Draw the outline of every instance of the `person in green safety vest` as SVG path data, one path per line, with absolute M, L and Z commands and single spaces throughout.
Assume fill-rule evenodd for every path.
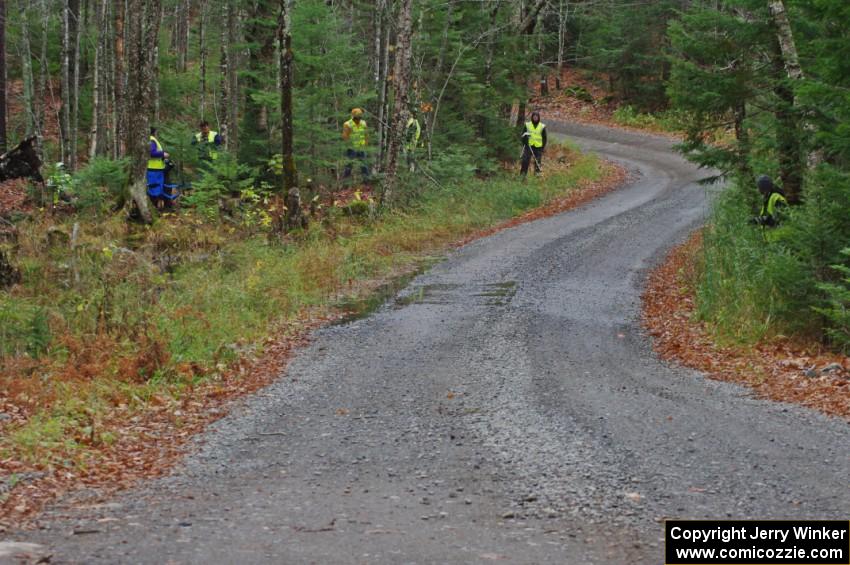
M 353 164 L 355 160 L 359 162 L 360 168 L 364 183 L 368 183 L 370 174 L 367 158 L 368 136 L 368 127 L 366 121 L 362 119 L 363 114 L 363 110 L 359 108 L 354 108 L 351 112 L 351 118 L 343 124 L 342 138 L 347 143 L 346 154 L 347 159 L 343 175 L 344 180 L 348 178 L 352 175 Z
M 199 125 L 200 131 L 193 136 L 192 144 L 197 147 L 200 160 L 209 162 L 217 159 L 218 155 L 218 150 L 221 146 L 223 142 L 221 135 L 217 132 L 210 129 L 210 125 L 206 120 L 202 120 Z
M 763 226 L 772 227 L 778 226 L 781 222 L 784 210 L 788 207 L 788 203 L 781 189 L 775 186 L 771 178 L 766 175 L 760 175 L 757 180 L 757 186 L 759 191 L 763 196 L 763 202 L 759 216 L 753 219 L 753 223 Z
M 417 117 L 415 112 L 412 111 L 406 125 L 404 143 L 403 149 L 408 168 L 412 174 L 416 169 L 416 159 L 415 154 L 421 135 L 421 125 Z
M 525 123 L 524 131 L 521 137 L 523 145 L 523 149 L 521 161 L 521 175 L 526 177 L 530 162 L 534 159 L 535 173 L 538 174 L 541 172 L 541 167 L 544 150 L 547 143 L 546 125 L 541 122 L 539 112 L 536 111 L 531 113 L 531 120 Z

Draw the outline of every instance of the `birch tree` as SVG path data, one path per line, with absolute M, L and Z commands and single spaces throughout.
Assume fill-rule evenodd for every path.
M 105 149 L 106 103 L 105 90 L 105 80 L 108 75 L 105 71 L 106 65 L 106 47 L 108 40 L 107 16 L 108 12 L 108 0 L 96 0 L 96 13 L 95 18 L 97 31 L 92 86 L 92 125 L 90 136 L 89 157 L 92 158 L 103 153 Z

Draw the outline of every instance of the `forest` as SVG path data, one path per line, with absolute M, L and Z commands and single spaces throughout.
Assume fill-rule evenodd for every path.
M 5 457 L 41 466 L 84 467 L 94 451 L 123 441 L 113 423 L 154 406 L 186 404 L 196 387 L 212 384 L 245 356 L 258 353 L 274 324 L 291 324 L 368 294 L 376 281 L 419 269 L 448 244 L 540 206 L 582 184 L 606 177 L 609 165 L 567 143 L 548 149 L 544 176 L 522 183 L 517 174 L 521 130 L 529 115 L 555 96 L 576 100 L 589 113 L 604 108 L 613 126 L 663 130 L 679 138 L 679 151 L 706 168 L 706 185 L 723 186 L 694 259 L 697 312 L 721 341 L 748 344 L 780 335 L 794 335 L 836 351 L 850 352 L 850 6 L 845 0 L 278 0 L 1 0 L 0 147 L 0 173 L 10 179 L 19 161 L 41 162 L 40 175 L 4 182 L 0 200 L 0 403 L 8 415 L 0 448 Z M 168 177 L 181 194 L 177 206 L 158 208 L 146 194 L 152 131 L 174 166 Z M 790 203 L 778 228 L 752 225 L 763 204 L 755 180 L 769 174 Z M 342 133 L 354 107 L 362 110 L 369 131 L 366 155 L 352 165 Z M 198 148 L 202 121 L 221 139 L 214 160 Z M 411 144 L 410 120 L 418 122 L 422 135 Z M 606 92 L 595 97 L 586 84 Z

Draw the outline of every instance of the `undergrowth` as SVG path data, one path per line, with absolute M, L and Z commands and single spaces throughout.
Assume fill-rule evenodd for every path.
M 86 223 L 74 216 L 61 223 L 45 214 L 21 225 L 16 258 L 24 274 L 24 283 L 0 295 L 0 404 L 15 417 L 1 424 L 0 457 L 22 460 L 41 467 L 73 467 L 87 464 L 89 449 L 111 444 L 119 427 L 141 411 L 177 401 L 199 383 L 217 377 L 243 355 L 260 352 L 260 345 L 274 324 L 294 320 L 308 308 L 331 309 L 362 292 L 360 281 L 380 279 L 409 269 L 452 242 L 541 205 L 575 188 L 580 181 L 598 179 L 602 170 L 597 159 L 566 149 L 552 148 L 545 179 L 521 182 L 513 171 L 485 179 L 470 178 L 438 186 L 432 184 L 405 207 L 376 217 L 347 215 L 334 208 L 327 209 L 304 231 L 290 234 L 284 242 L 271 242 L 261 224 L 248 229 L 222 223 L 188 210 L 161 219 L 153 228 L 129 228 L 121 217 Z M 65 235 L 73 232 L 73 223 L 80 223 L 73 249 Z M 45 238 L 47 224 L 54 224 L 54 239 Z
M 754 225 L 749 221 L 756 211 L 750 208 L 753 188 L 733 184 L 718 199 L 711 222 L 704 233 L 704 245 L 698 261 L 699 271 L 696 281 L 697 315 L 711 325 L 720 339 L 748 345 L 776 336 L 796 336 L 827 343 L 837 350 L 850 352 L 850 328 L 846 312 L 850 303 L 847 278 L 850 256 L 843 250 L 850 245 L 850 224 L 847 220 L 847 211 L 850 207 L 850 178 L 824 165 L 810 178 L 805 203 L 791 208 L 787 219 L 778 228 L 767 228 Z

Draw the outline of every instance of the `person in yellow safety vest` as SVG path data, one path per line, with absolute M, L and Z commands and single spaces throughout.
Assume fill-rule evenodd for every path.
M 771 178 L 766 175 L 760 175 L 757 180 L 757 185 L 759 192 L 763 195 L 764 199 L 759 216 L 753 219 L 753 223 L 763 226 L 774 227 L 780 224 L 783 209 L 787 208 L 788 204 L 783 192 L 779 188 L 775 186 Z
M 546 126 L 540 120 L 540 113 L 536 111 L 531 114 L 531 120 L 525 123 L 525 127 L 522 136 L 523 149 L 521 161 L 521 175 L 526 177 L 528 170 L 532 158 L 534 161 L 536 175 L 540 173 L 543 155 L 547 140 Z
M 208 122 L 204 120 L 199 123 L 200 131 L 193 136 L 192 144 L 197 146 L 199 154 L 199 159 L 203 161 L 212 161 L 217 159 L 218 155 L 218 150 L 221 146 L 223 142 L 222 138 L 218 132 L 211 130 Z
M 421 136 L 421 124 L 413 111 L 407 122 L 405 132 L 404 154 L 406 159 L 407 165 L 411 173 L 415 172 L 416 167 L 415 152 Z
M 368 182 L 370 173 L 367 158 L 368 136 L 368 127 L 366 121 L 362 119 L 363 114 L 363 110 L 359 108 L 354 108 L 351 112 L 351 119 L 345 122 L 343 126 L 342 137 L 349 145 L 346 150 L 346 156 L 348 160 L 345 165 L 343 176 L 344 180 L 348 178 L 352 175 L 353 161 L 356 160 L 360 162 L 360 169 L 364 182 Z
M 147 177 L 148 193 L 159 209 L 165 204 L 165 199 L 163 196 L 165 182 L 166 164 L 169 154 L 165 152 L 161 142 L 156 138 L 157 130 L 155 127 L 150 127 L 150 134 L 149 159 L 147 165 Z

